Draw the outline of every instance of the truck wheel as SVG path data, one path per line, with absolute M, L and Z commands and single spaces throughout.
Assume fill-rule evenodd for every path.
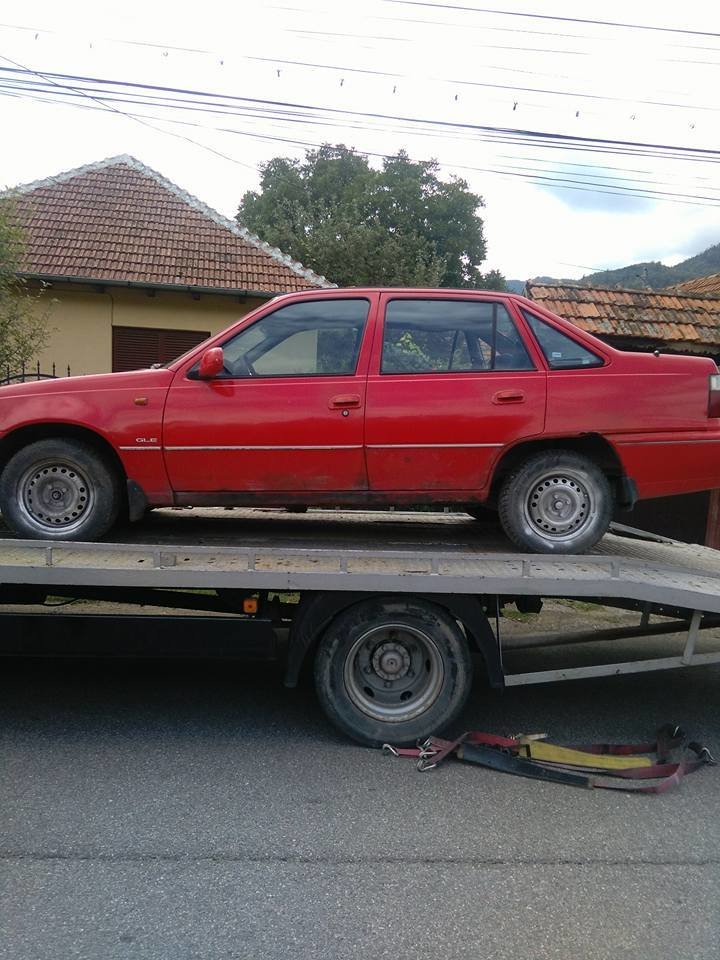
M 613 498 L 609 482 L 599 467 L 586 457 L 569 451 L 547 451 L 531 457 L 506 479 L 501 489 L 499 500 L 500 521 L 508 537 L 523 550 L 540 553 L 580 553 L 593 547 L 606 533 L 612 516 Z
M 8 463 L 0 478 L 0 509 L 6 521 L 19 536 L 33 539 L 93 541 L 108 531 L 117 517 L 121 500 L 119 476 L 91 446 L 81 441 L 66 439 L 47 439 L 35 442 L 17 452 Z
M 343 612 L 330 624 L 321 641 L 315 658 L 315 682 L 321 704 L 333 723 L 356 741 L 369 746 L 377 746 L 387 742 L 398 745 L 414 743 L 440 731 L 455 719 L 465 703 L 472 684 L 472 662 L 466 638 L 455 620 L 441 608 L 433 604 L 413 599 L 378 598 L 364 601 Z

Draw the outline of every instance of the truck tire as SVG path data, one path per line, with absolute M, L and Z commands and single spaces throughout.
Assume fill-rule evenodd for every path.
M 21 449 L 10 459 L 0 478 L 0 509 L 6 522 L 19 536 L 31 539 L 95 541 L 108 531 L 116 520 L 121 502 L 120 481 L 118 474 L 94 448 L 85 442 L 72 439 L 41 439 Z
M 473 669 L 467 640 L 455 620 L 443 608 L 422 600 L 384 597 L 361 602 L 340 614 L 328 627 L 319 645 L 315 660 L 315 683 L 320 702 L 331 721 L 353 739 L 367 746 L 379 746 L 386 741 L 396 745 L 410 744 L 439 732 L 453 722 L 463 707 L 471 689 Z
M 531 552 L 577 554 L 591 549 L 606 533 L 612 516 L 613 498 L 609 481 L 597 465 L 586 457 L 570 451 L 557 450 L 539 453 L 531 457 L 506 479 L 500 491 L 499 502 L 500 522 L 507 536 L 522 549 Z

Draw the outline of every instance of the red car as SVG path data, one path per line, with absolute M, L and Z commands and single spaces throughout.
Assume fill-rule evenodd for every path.
M 0 511 L 15 533 L 28 538 L 92 540 L 105 535 L 122 511 L 137 520 L 147 508 L 171 505 L 362 506 L 449 504 L 477 514 L 496 509 L 507 535 L 524 551 L 577 553 L 592 547 L 606 531 L 615 505 L 630 507 L 635 500 L 720 487 L 720 377 L 711 359 L 619 352 L 522 297 L 508 294 L 449 290 L 335 289 L 288 295 L 271 301 L 176 361 L 158 369 L 29 383 L 0 388 Z

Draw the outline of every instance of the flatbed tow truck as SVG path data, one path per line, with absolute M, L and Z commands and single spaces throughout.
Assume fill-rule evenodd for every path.
M 720 650 L 696 653 L 699 631 L 720 625 L 720 551 L 651 537 L 616 526 L 588 556 L 517 554 L 494 526 L 479 524 L 461 514 L 313 511 L 299 517 L 274 510 L 159 511 L 127 533 L 127 542 L 79 543 L 18 540 L 0 532 L 0 652 L 14 655 L 218 653 L 283 658 L 286 686 L 296 686 L 302 669 L 313 663 L 320 701 L 331 719 L 350 736 L 365 743 L 409 743 L 453 722 L 469 694 L 474 663 L 480 658 L 490 686 L 502 687 L 720 663 Z M 638 612 L 633 626 L 539 637 L 526 646 L 684 634 L 684 643 L 674 656 L 514 673 L 506 671 L 500 610 L 511 603 L 524 612 L 540 612 L 543 598 L 577 599 Z M 36 605 L 57 597 L 171 607 L 171 615 L 78 613 L 53 616 Z

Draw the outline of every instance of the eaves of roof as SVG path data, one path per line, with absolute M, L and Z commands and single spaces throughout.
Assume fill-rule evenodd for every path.
M 102 287 L 109 286 L 117 288 L 146 289 L 195 294 L 209 294 L 221 296 L 256 298 L 266 300 L 282 295 L 285 291 L 263 291 L 248 289 L 162 283 L 146 281 L 129 281 L 98 277 L 81 277 L 25 272 L 19 272 L 18 276 L 25 280 L 38 281 L 42 283 L 62 283 Z

